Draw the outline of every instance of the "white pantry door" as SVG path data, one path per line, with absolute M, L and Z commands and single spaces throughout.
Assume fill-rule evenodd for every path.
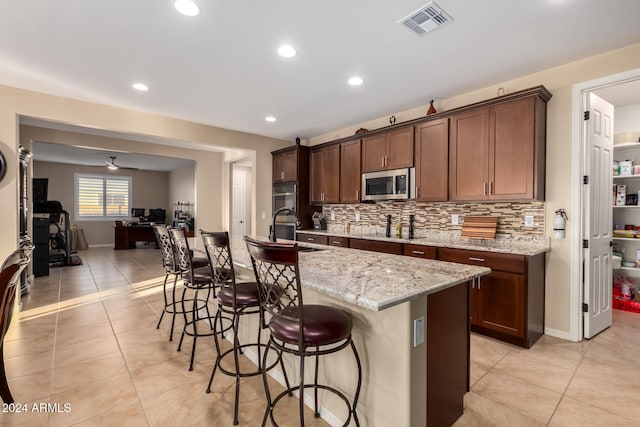
M 245 171 L 242 170 L 234 169 L 232 175 L 232 237 L 242 237 L 246 234 L 245 229 L 245 206 L 246 176 Z
M 584 121 L 585 125 L 586 146 L 585 173 L 589 178 L 589 183 L 585 186 L 584 220 L 585 228 L 584 237 L 588 242 L 588 248 L 584 249 L 584 278 L 583 301 L 588 307 L 583 316 L 584 338 L 592 338 L 612 324 L 612 274 L 611 253 L 612 231 L 612 199 L 613 125 L 614 107 L 594 94 L 588 93 L 586 99 L 586 109 L 589 113 L 589 119 Z

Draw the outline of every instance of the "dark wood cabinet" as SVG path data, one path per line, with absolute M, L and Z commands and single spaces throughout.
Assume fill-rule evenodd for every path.
M 362 172 L 366 172 L 396 169 L 406 167 L 413 167 L 414 163 L 414 132 L 412 126 L 408 126 L 399 129 L 381 133 L 368 137 L 362 138 Z
M 345 142 L 340 145 L 340 165 L 340 203 L 360 203 L 361 177 L 361 140 L 357 140 Z
M 310 203 L 316 204 L 327 203 L 339 203 L 340 199 L 340 145 L 336 144 L 326 147 L 311 151 L 310 156 Z
M 447 248 L 437 248 L 437 258 L 442 261 L 484 266 L 492 269 L 491 273 L 472 283 L 470 313 L 472 330 L 518 345 L 530 348 L 544 332 L 544 254 L 532 256 L 505 254 Z
M 402 254 L 402 243 L 374 240 L 351 238 L 349 240 L 349 247 L 355 249 L 359 249 L 377 252 L 392 254 Z
M 287 149 L 284 151 L 274 152 L 273 157 L 273 183 L 289 182 L 298 180 L 298 151 L 295 146 L 291 149 Z
M 436 259 L 436 248 L 434 247 L 422 245 L 410 244 L 405 243 L 403 246 L 403 255 L 427 259 Z
M 544 200 L 546 103 L 551 96 L 542 86 L 501 98 L 480 107 L 467 109 L 451 116 L 449 152 L 449 199 L 453 201 L 498 200 Z
M 447 118 L 421 123 L 415 127 L 415 157 L 416 179 L 416 201 L 446 201 L 448 197 L 449 123 Z
M 307 233 L 298 232 L 296 235 L 296 240 L 302 242 L 306 242 L 320 244 L 324 244 L 324 245 L 328 244 L 328 235 L 322 235 Z

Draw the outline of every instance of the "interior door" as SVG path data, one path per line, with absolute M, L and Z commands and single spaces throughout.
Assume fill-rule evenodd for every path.
M 232 236 L 237 237 L 241 237 L 245 235 L 245 201 L 246 175 L 243 170 L 234 169 L 232 177 Z
M 589 305 L 583 316 L 584 338 L 591 338 L 612 324 L 612 267 L 611 262 L 612 222 L 612 199 L 613 121 L 614 107 L 593 93 L 588 93 L 585 100 L 586 109 L 589 113 L 589 119 L 584 121 L 584 132 L 586 143 L 585 173 L 589 178 L 589 184 L 585 186 L 583 212 L 585 230 L 583 235 L 589 246 L 584 251 L 584 277 L 583 302 Z

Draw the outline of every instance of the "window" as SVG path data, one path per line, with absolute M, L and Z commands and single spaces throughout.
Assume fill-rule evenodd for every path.
M 75 173 L 75 220 L 110 220 L 128 218 L 131 196 L 131 177 L 94 175 L 83 174 Z

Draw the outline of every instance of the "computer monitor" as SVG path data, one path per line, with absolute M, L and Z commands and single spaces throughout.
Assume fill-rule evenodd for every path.
M 131 217 L 135 217 L 140 218 L 145 216 L 145 209 L 143 208 L 132 208 L 131 211 Z
M 149 216 L 148 218 L 150 222 L 158 223 L 160 224 L 164 224 L 166 220 L 166 210 L 164 209 L 150 209 L 149 212 Z

